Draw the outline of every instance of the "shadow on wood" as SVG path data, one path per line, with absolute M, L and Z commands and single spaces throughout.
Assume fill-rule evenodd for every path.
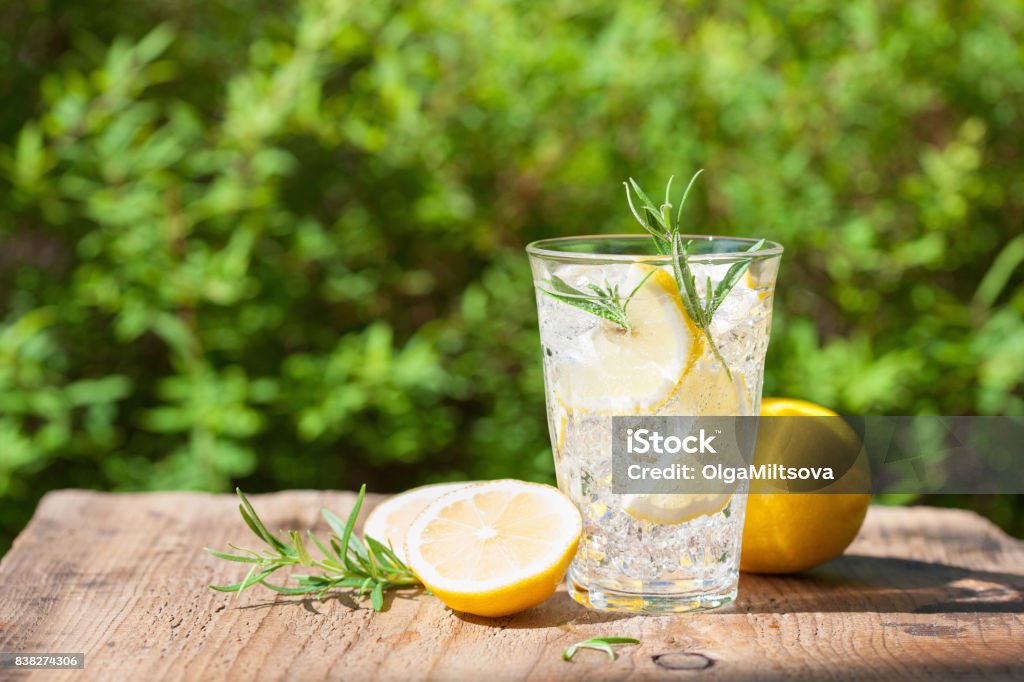
M 1024 576 L 981 570 L 972 570 L 937 562 L 857 555 L 846 555 L 804 574 L 792 576 L 742 575 L 737 610 L 748 613 L 846 612 L 904 613 L 1024 613 Z
M 532 629 L 608 623 L 633 616 L 629 614 L 612 613 L 589 610 L 572 600 L 561 586 L 554 595 L 541 604 L 518 614 L 499 618 L 487 618 L 453 611 L 454 615 L 466 622 L 476 625 L 494 626 L 504 629 Z

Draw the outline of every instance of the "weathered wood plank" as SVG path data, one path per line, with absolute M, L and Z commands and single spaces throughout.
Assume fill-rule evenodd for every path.
M 319 602 L 251 590 L 238 599 L 205 589 L 208 583 L 238 581 L 246 568 L 209 557 L 200 548 L 249 541 L 233 497 L 186 493 L 121 495 L 62 490 L 48 495 L 0 565 L 0 652 L 85 651 L 86 670 L 10 672 L 11 679 L 82 680 L 349 679 L 594 679 L 769 679 L 951 678 L 1022 679 L 1024 663 L 1024 546 L 973 513 L 955 510 L 871 508 L 864 530 L 845 556 L 798 578 L 743 576 L 739 601 L 732 610 L 671 617 L 628 617 L 585 611 L 561 591 L 543 605 L 520 615 L 493 620 L 454 614 L 430 596 L 413 592 L 390 598 L 388 611 L 380 615 L 344 596 Z M 325 505 L 341 514 L 351 507 L 354 494 L 298 491 L 252 497 L 258 510 L 272 528 L 323 528 L 317 513 Z M 560 660 L 561 650 L 574 641 L 601 635 L 635 636 L 643 641 L 611 664 L 600 652 L 582 651 L 571 664 Z

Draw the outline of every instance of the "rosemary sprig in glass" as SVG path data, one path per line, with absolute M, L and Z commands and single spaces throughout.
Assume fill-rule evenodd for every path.
M 332 589 L 350 589 L 359 598 L 369 595 L 374 611 L 382 611 L 384 604 L 384 592 L 391 589 L 421 587 L 420 581 L 390 547 L 367 535 L 361 540 L 353 529 L 364 499 L 366 486 L 362 485 L 353 508 L 345 522 L 325 508 L 322 513 L 331 530 L 327 537 L 327 545 L 323 544 L 312 531 L 307 531 L 308 537 L 324 557 L 316 559 L 311 555 L 300 532 L 289 530 L 287 540 L 269 531 L 241 490 L 236 488 L 240 501 L 239 510 L 242 518 L 255 535 L 268 546 L 262 552 L 230 544 L 239 554 L 226 553 L 206 548 L 210 554 L 229 561 L 251 564 L 249 572 L 241 582 L 229 585 L 209 585 L 215 590 L 240 594 L 245 589 L 258 584 L 280 593 L 292 595 L 314 594 L 319 599 Z M 282 568 L 295 565 L 319 569 L 322 573 L 289 576 L 298 584 L 295 588 L 268 583 L 267 578 Z
M 657 207 L 632 178 L 624 184 L 630 209 L 636 219 L 652 237 L 655 246 L 659 253 L 672 256 L 673 271 L 684 307 L 692 320 L 705 336 L 712 352 L 725 369 L 728 379 L 732 379 L 731 371 L 712 337 L 711 330 L 712 318 L 732 290 L 750 267 L 750 259 L 743 259 L 733 264 L 716 286 L 712 287 L 710 275 L 706 279 L 703 297 L 698 290 L 696 279 L 690 266 L 688 256 L 693 240 L 683 238 L 681 231 L 682 210 L 691 189 L 703 170 L 698 170 L 691 179 L 674 214 L 671 202 L 671 187 L 674 176 L 667 183 L 664 203 Z M 765 241 L 760 239 L 746 251 L 752 252 L 759 250 Z M 638 197 L 641 208 L 639 212 L 633 202 L 631 187 Z
M 556 275 L 547 280 L 548 289 L 539 289 L 546 295 L 617 324 L 628 333 L 632 332 L 632 327 L 628 320 L 627 309 L 634 296 L 655 271 L 651 270 L 634 288 L 626 297 L 621 296 L 618 284 L 611 285 L 606 280 L 604 285 L 588 284 L 589 292 L 574 288 Z
M 689 262 L 689 251 L 694 241 L 681 236 L 682 209 L 696 180 L 703 171 L 699 169 L 690 180 L 676 208 L 671 202 L 671 188 L 674 176 L 670 177 L 666 187 L 664 204 L 656 205 L 632 177 L 624 183 L 628 205 L 634 217 L 651 236 L 658 254 L 671 256 L 673 272 L 684 308 L 691 319 L 706 338 L 709 348 L 725 370 L 728 378 L 732 379 L 731 371 L 712 336 L 711 325 L 714 314 L 749 268 L 751 259 L 743 259 L 734 263 L 714 287 L 709 276 L 705 279 L 703 295 L 699 292 L 696 279 Z M 628 332 L 633 332 L 625 311 L 629 302 L 652 274 L 653 270 L 625 297 L 620 296 L 618 285 L 587 285 L 589 292 L 578 289 L 555 276 L 547 280 L 547 289 L 541 288 L 542 293 L 616 324 Z M 765 240 L 759 240 L 746 251 L 755 252 L 763 246 Z M 635 192 L 637 203 L 632 199 Z

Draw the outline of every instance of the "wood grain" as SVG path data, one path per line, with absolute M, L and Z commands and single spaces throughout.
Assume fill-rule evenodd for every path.
M 801 577 L 742 576 L 739 601 L 731 610 L 671 617 L 630 617 L 586 611 L 560 591 L 543 605 L 516 616 L 490 620 L 452 613 L 433 597 L 414 592 L 388 598 L 388 610 L 380 615 L 342 595 L 322 602 L 250 591 L 238 599 L 206 589 L 208 583 L 240 580 L 246 567 L 210 558 L 200 548 L 249 541 L 232 497 L 188 493 L 122 495 L 60 490 L 45 497 L 28 527 L 0 563 L 0 652 L 85 652 L 86 670 L 0 672 L 4 679 L 75 680 L 403 680 L 694 679 L 703 679 L 1024 678 L 1024 546 L 975 514 L 959 510 L 872 508 L 860 536 L 844 556 Z M 317 515 L 322 505 L 344 514 L 354 501 L 354 494 L 297 491 L 252 497 L 255 505 L 271 528 L 322 528 Z M 612 635 L 637 637 L 643 644 L 625 649 L 614 664 L 599 652 L 581 651 L 572 663 L 560 660 L 563 647 L 585 638 Z

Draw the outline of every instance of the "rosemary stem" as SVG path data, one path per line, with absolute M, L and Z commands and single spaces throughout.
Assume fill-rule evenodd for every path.
M 717 347 L 711 336 L 710 329 L 705 327 L 703 331 L 708 341 L 711 350 L 716 359 L 719 361 L 725 370 L 728 379 L 732 381 L 733 377 L 726 361 Z

